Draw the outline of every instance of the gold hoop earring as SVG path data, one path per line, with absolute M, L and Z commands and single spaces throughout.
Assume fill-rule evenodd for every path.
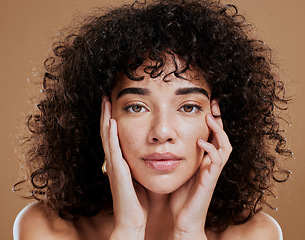
M 102 166 L 102 171 L 105 176 L 107 176 L 107 162 L 105 157 L 104 162 Z

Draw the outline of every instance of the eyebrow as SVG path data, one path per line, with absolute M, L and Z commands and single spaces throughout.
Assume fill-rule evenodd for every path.
M 144 95 L 149 95 L 150 91 L 148 89 L 144 88 L 137 88 L 133 87 L 131 88 L 126 88 L 119 92 L 116 98 L 117 99 L 118 99 L 123 96 L 127 94 L 131 94 Z
M 127 94 L 147 95 L 151 94 L 149 90 L 145 88 L 140 88 L 132 87 L 130 88 L 126 88 L 119 92 L 116 98 L 117 99 L 118 99 Z M 209 96 L 206 90 L 202 88 L 194 87 L 191 87 L 187 88 L 180 88 L 176 90 L 175 94 L 178 95 L 184 95 L 196 93 L 202 94 L 206 96 L 209 100 Z
M 176 95 L 184 95 L 196 93 L 199 93 L 205 95 L 209 100 L 209 96 L 208 93 L 205 89 L 196 87 L 191 87 L 189 88 L 180 88 L 176 90 Z

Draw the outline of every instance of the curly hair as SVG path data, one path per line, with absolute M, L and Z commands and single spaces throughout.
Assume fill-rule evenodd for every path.
M 233 5 L 222 5 L 219 1 L 205 0 L 159 0 L 140 2 L 105 11 L 100 9 L 85 18 L 78 26 L 70 28 L 65 35 L 53 45 L 53 51 L 44 63 L 45 71 L 43 81 L 43 98 L 37 106 L 38 113 L 30 115 L 27 122 L 30 133 L 27 139 L 28 146 L 26 161 L 29 176 L 19 184 L 29 181 L 32 187 L 30 196 L 50 206 L 62 219 L 75 220 L 81 215 L 94 216 L 103 209 L 112 210 L 112 198 L 108 178 L 101 173 L 104 153 L 99 131 L 99 123 L 102 95 L 110 95 L 112 89 L 117 84 L 118 74 L 123 72 L 132 80 L 141 82 L 142 78 L 135 75 L 135 71 L 148 58 L 157 63 L 147 70 L 151 77 L 157 77 L 165 64 L 166 54 L 177 55 L 186 62 L 183 72 L 194 66 L 199 67 L 212 90 L 212 99 L 218 99 L 225 131 L 229 137 L 233 150 L 220 176 L 209 207 L 206 223 L 206 227 L 220 231 L 226 229 L 228 225 L 242 223 L 248 220 L 267 203 L 267 197 L 273 194 L 273 182 L 282 182 L 288 180 L 289 172 L 280 166 L 281 155 L 288 158 L 291 154 L 281 133 L 279 112 L 286 109 L 288 101 L 285 96 L 284 84 L 277 76 L 277 69 L 272 61 L 270 49 L 261 41 L 251 36 L 251 27 Z M 175 75 L 180 77 L 181 70 L 176 69 Z

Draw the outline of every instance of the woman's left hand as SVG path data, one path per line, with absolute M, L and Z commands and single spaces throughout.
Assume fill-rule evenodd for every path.
M 190 239 L 194 240 L 199 239 L 207 239 L 206 237 L 204 228 L 208 209 L 217 181 L 222 170 L 227 161 L 232 150 L 228 137 L 224 131 L 221 118 L 216 119 L 211 115 L 220 115 L 219 105 L 215 100 L 211 107 L 212 114 L 207 114 L 207 124 L 211 131 L 211 142 L 205 142 L 200 139 L 197 142 L 198 146 L 203 149 L 206 153 L 198 170 L 192 178 L 177 190 L 171 194 L 170 205 L 174 220 L 174 239 Z

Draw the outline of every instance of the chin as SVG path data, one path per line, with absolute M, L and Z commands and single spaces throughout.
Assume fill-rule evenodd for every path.
M 173 184 L 169 184 L 162 182 L 164 183 L 158 184 L 152 184 L 148 185 L 144 184 L 143 186 L 148 190 L 151 192 L 158 194 L 169 194 L 177 190 L 181 185 Z
M 177 189 L 148 189 L 149 191 L 153 193 L 162 195 L 166 195 L 170 194 L 176 190 Z

